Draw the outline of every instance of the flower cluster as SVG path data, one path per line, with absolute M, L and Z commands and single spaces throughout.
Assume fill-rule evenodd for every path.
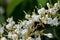
M 57 16 L 57 12 L 60 9 L 60 6 L 59 3 L 55 3 L 54 6 L 52 8 L 49 3 L 47 3 L 47 7 L 48 7 L 48 9 L 42 8 L 41 9 L 38 9 L 37 13 L 38 12 L 38 14 L 35 14 L 35 12 L 32 12 L 34 14 L 31 15 L 26 13 L 25 11 L 24 12 L 26 14 L 25 17 L 27 20 L 21 21 L 20 19 L 19 21 L 18 24 L 15 23 L 15 21 L 13 21 L 13 17 L 7 19 L 8 24 L 6 24 L 5 28 L 4 28 L 4 26 L 3 27 L 0 25 L 0 38 L 1 40 L 41 40 L 41 35 L 44 35 L 50 38 L 53 38 L 53 36 L 52 33 L 48 33 L 46 34 L 46 33 L 43 33 L 44 30 L 40 30 L 40 27 L 44 28 L 45 26 L 44 26 L 45 24 L 49 24 L 50 26 L 57 26 L 60 25 L 60 24 L 58 20 L 59 20 L 58 18 L 60 18 Z M 4 30 L 7 31 L 8 34 L 6 35 L 6 37 L 3 36 L 4 33 Z M 5 29 L 5 28 L 7 28 Z M 6 29 L 8 29 L 6 30 Z M 7 38 L 6 38 L 7 37 Z

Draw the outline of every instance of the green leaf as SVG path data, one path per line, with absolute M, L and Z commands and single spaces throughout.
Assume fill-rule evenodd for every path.
M 22 0 L 11 0 L 11 3 L 8 5 L 7 10 L 7 17 L 9 17 L 13 11 L 16 6 L 20 3 L 24 1 Z

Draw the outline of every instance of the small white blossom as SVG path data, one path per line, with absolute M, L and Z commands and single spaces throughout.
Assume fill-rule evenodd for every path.
M 33 16 L 32 14 L 32 20 L 38 22 L 39 20 L 40 18 L 41 20 L 41 16 L 39 15 L 34 14 Z
M 8 40 L 4 37 L 2 37 L 1 40 Z
M 52 24 L 52 18 L 48 18 L 48 24 Z
M 56 26 L 58 26 L 59 25 L 57 17 L 56 17 L 52 20 L 52 24 Z
M 12 34 L 12 39 L 14 40 L 18 40 L 18 38 L 17 34 Z
M 7 30 L 8 29 L 12 27 L 13 25 L 14 24 L 10 23 L 6 25 Z
M 58 9 L 60 7 L 59 3 L 55 3 L 54 6 L 55 9 Z
M 29 20 L 29 21 L 26 20 L 22 22 L 23 27 L 26 28 L 30 28 L 32 26 L 33 20 Z
M 27 13 L 25 16 L 26 19 L 29 19 L 30 17 L 29 13 L 28 15 Z
M 46 33 L 48 34 L 43 34 L 49 38 L 53 38 L 53 35 L 50 33 Z
M 12 18 L 6 26 L 7 29 L 12 28 L 10 27 L 14 27 L 12 26 L 16 23 L 13 21 L 12 22 Z
M 32 28 L 33 24 L 33 20 L 29 20 L 28 28 Z
M 16 29 L 22 29 L 20 28 L 24 25 L 20 24 L 15 25 L 16 27 Z
M 9 18 L 8 17 L 7 22 L 12 22 L 13 20 L 12 16 L 11 18 Z
M 41 14 L 45 14 L 46 11 L 45 8 L 42 8 L 38 10 L 38 13 Z
M 48 22 L 47 18 L 49 17 L 42 17 L 42 19 L 41 19 L 44 24 L 47 24 L 47 20 Z
M 41 40 L 40 36 L 39 36 L 35 39 L 37 40 Z
M 45 24 L 51 24 L 52 22 L 52 18 L 50 16 L 49 18 L 47 14 L 46 17 L 42 17 L 42 22 Z
M 27 29 L 23 29 L 21 32 L 22 35 L 24 35 L 29 31 Z
M 25 25 L 27 21 L 28 20 L 24 20 L 22 23 L 22 25 Z
M 4 32 L 4 27 L 0 27 L 0 34 L 3 34 Z
M 56 14 L 56 10 L 54 8 L 50 8 L 52 9 L 49 9 L 50 14 L 55 15 Z
M 20 30 L 19 29 L 15 29 L 15 32 L 18 34 L 20 34 Z
M 8 32 L 8 38 L 12 38 L 12 33 L 10 32 Z

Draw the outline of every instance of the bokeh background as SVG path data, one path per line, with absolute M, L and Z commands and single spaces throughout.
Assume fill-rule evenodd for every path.
M 54 3 L 58 2 L 59 1 L 60 1 L 60 0 L 4 0 L 0 0 L 0 23 L 6 22 L 6 19 L 9 17 L 13 17 L 14 21 L 16 21 L 17 23 L 18 19 L 23 20 L 25 19 L 25 13 L 22 11 L 26 11 L 28 14 L 32 14 L 32 11 L 35 9 L 36 10 L 35 6 L 39 7 L 37 8 L 45 7 L 47 9 L 46 3 L 48 2 L 52 5 L 54 5 Z M 59 39 L 60 40 L 60 27 L 56 27 L 53 31 L 55 32 L 53 32 L 54 34 L 56 39 L 54 39 L 55 40 Z M 42 40 L 51 40 L 47 38 L 48 37 L 43 37 Z M 60 10 L 57 12 L 60 13 Z M 49 32 L 50 32 L 48 28 L 47 28 Z M 52 39 L 50 39 L 52 40 L 54 40 Z M 37 11 L 36 12 L 37 14 Z M 51 30 L 51 29 L 50 28 L 50 30 Z

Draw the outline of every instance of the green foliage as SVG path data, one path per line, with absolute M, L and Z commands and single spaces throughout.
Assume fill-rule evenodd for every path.
M 47 2 L 49 1 L 47 0 L 37 0 L 39 8 L 40 7 L 42 7 L 40 6 L 45 7 Z
M 3 23 L 5 21 L 3 16 L 0 15 L 0 23 Z
M 23 2 L 23 0 L 11 0 L 11 3 L 8 5 L 7 10 L 7 16 L 10 16 L 14 9 L 19 3 Z
M 57 39 L 60 40 L 60 25 L 59 27 L 55 27 L 54 30 L 54 34 Z
M 3 0 L 0 0 L 0 5 L 3 4 Z
M 23 1 L 19 0 L 12 0 L 12 2 L 8 5 L 7 12 L 7 17 L 9 17 L 13 16 L 15 21 L 19 20 L 17 19 L 22 19 L 23 20 L 24 19 L 24 15 L 25 15 L 23 12 L 23 10 L 28 11 L 26 12 L 33 10 L 36 4 L 37 4 L 35 0 L 21 0 Z

